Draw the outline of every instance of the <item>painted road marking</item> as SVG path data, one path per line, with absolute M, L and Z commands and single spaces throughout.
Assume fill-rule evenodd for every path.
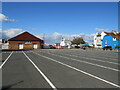
M 36 64 L 35 66 L 35 63 L 22 51 L 23 53 L 26 57 L 33 65 L 44 78 L 53 89 L 53 90 L 57 90 L 57 89 L 52 83 L 45 75 L 37 66 Z
M 0 68 L 1 69 L 5 63 L 6 63 L 13 53 L 13 50 L 11 53 L 1 65 Z
M 108 58 L 97 57 L 101 59 L 108 59 L 109 58 L 110 60 L 115 61 L 118 60 L 117 58 L 111 58 L 111 57 L 108 57 Z M 90 53 L 90 52 L 88 52 L 85 50 L 85 52 L 80 52 L 81 55 L 84 55 L 85 53 Z M 93 56 L 94 55 L 94 53 L 96 54 L 96 52 L 90 54 Z M 78 49 L 78 51 L 81 51 L 81 50 Z M 101 54 L 105 54 L 105 53 L 101 53 Z M 76 54 L 76 55 L 79 55 L 79 54 Z M 83 49 L 82 51 L 84 51 Z M 106 55 L 108 55 L 107 53 Z M 71 50 L 71 49 L 70 49 Z M 107 51 L 108 52 L 108 51 Z M 74 53 L 74 52 L 73 52 Z M 79 52 L 78 52 L 79 53 Z M 99 54 L 100 54 L 100 53 Z M 109 54 L 110 54 L 110 53 Z
M 109 67 L 104 66 L 102 65 L 91 63 L 89 62 L 76 59 L 67 57 L 61 55 L 51 54 L 53 53 L 48 53 L 48 54 L 61 57 L 64 58 L 71 60 L 80 62 L 88 64 L 95 66 L 101 67 L 107 69 L 111 70 L 116 71 L 118 72 L 119 70 Z
M 109 60 L 114 61 L 118 61 L 118 59 L 113 58 L 109 57 L 108 58 L 103 57 L 105 58 L 99 57 L 96 58 L 104 59 L 108 59 L 109 58 Z M 82 56 L 84 54 L 86 54 L 82 52 Z M 75 54 L 78 55 L 80 54 Z
M 115 71 L 119 71 L 119 70 L 109 67 L 104 66 L 97 64 L 91 63 L 86 61 L 78 60 L 73 58 L 69 58 L 64 56 L 54 54 L 48 53 L 48 54 L 61 57 L 64 58 L 69 59 L 80 62 L 88 64 L 95 66 L 101 67 L 107 69 Z
M 114 58 L 115 59 L 109 57 L 109 60 L 111 60 L 111 61 L 118 61 L 119 60 Z M 102 57 L 96 57 L 100 59 L 108 59 L 108 58 L 105 58 L 105 57 L 103 58 Z M 85 54 L 86 53 L 80 52 L 83 53 L 83 54 L 80 55 L 84 56 L 83 54 Z M 65 51 L 61 51 L 61 53 Z M 75 55 L 79 55 L 79 54 L 75 54 Z M 91 59 L 92 57 L 90 57 Z M 94 56 L 93 58 L 95 58 Z M 49 50 L 50 51 L 50 50 Z M 41 52 L 41 51 L 40 52 Z M 68 52 L 68 51 L 67 51 Z M 74 53 L 74 52 L 73 52 Z M 68 53 L 69 54 L 69 53 Z
M 97 79 L 104 82 L 109 84 L 118 88 L 120 88 L 120 86 L 111 82 L 106 80 L 99 77 L 86 72 L 82 70 L 81 70 L 69 65 L 56 60 L 43 55 L 41 55 L 37 53 L 33 52 L 33 53 L 45 58 L 58 63 L 60 64 L 68 67 L 75 70 L 87 75 Z
M 93 58 L 87 58 L 82 56 L 82 57 L 79 58 L 83 58 L 88 59 L 90 60 L 103 62 L 108 63 L 119 65 L 120 65 L 120 64 L 113 62 L 105 61 Z M 66 55 L 75 57 L 80 57 L 79 56 L 68 54 L 64 54 L 60 53 L 63 55 Z

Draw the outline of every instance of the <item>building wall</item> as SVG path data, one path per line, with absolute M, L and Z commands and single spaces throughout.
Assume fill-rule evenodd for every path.
M 9 43 L 2 43 L 2 49 L 9 49 Z
M 25 44 L 25 41 L 9 41 L 9 49 L 15 49 L 15 50 L 19 49 L 18 44 L 22 43 L 23 45 L 23 49 L 33 49 L 33 44 L 36 43 L 37 45 L 37 49 L 42 48 L 41 46 L 41 42 L 37 41 L 31 41 L 31 44 Z
M 60 46 L 66 46 L 64 47 L 69 46 L 71 45 L 71 41 L 67 39 L 63 38 L 65 39 L 62 39 L 61 43 L 60 41 Z
M 112 36 L 105 36 L 102 41 L 102 48 L 104 48 L 106 46 L 112 46 L 110 47 L 114 48 L 118 45 L 120 45 L 120 41 L 116 40 L 115 39 L 114 41 Z
M 102 47 L 102 43 L 100 35 L 99 38 L 96 34 L 94 37 L 94 42 L 95 48 L 101 48 Z
M 98 36 L 97 37 L 98 33 L 95 34 L 94 39 L 94 44 L 95 48 L 102 48 L 102 40 L 106 34 L 107 33 L 103 32 L 99 34 L 102 36 Z

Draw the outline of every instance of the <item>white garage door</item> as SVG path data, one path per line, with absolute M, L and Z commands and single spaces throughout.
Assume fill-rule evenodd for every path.
M 19 49 L 23 49 L 23 44 L 21 43 L 17 45 L 19 46 L 18 47 Z
M 37 44 L 33 44 L 33 48 L 36 49 L 37 49 Z

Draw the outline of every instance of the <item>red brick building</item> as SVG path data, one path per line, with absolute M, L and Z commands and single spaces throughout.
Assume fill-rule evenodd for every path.
M 27 32 L 25 32 L 23 33 L 18 35 L 8 40 L 9 44 L 9 49 L 15 50 L 24 49 L 39 49 L 43 48 L 43 40 L 42 40 Z

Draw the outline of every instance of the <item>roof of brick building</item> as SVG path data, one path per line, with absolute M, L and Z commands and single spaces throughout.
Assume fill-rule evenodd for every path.
M 44 40 L 40 39 L 33 35 L 28 32 L 24 32 L 8 40 L 9 41 L 42 41 Z

